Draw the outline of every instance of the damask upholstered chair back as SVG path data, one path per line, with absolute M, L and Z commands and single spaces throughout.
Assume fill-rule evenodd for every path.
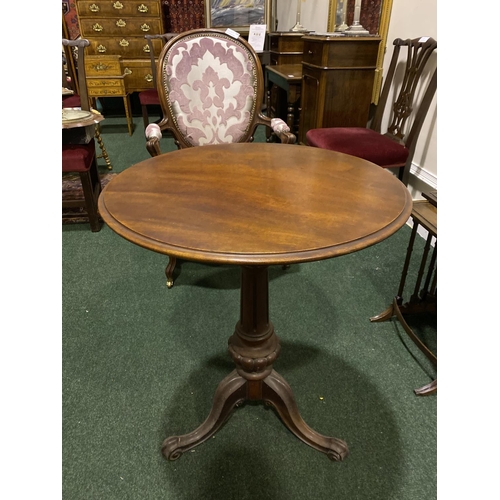
M 296 138 L 282 120 L 272 120 L 261 113 L 264 93 L 264 82 L 261 64 L 253 48 L 244 40 L 214 29 L 199 29 L 182 33 L 171 40 L 165 45 L 159 57 L 156 76 L 157 88 L 164 117 L 158 125 L 152 124 L 147 128 L 148 150 L 153 156 L 160 154 L 159 143 L 161 132 L 167 130 L 172 132 L 178 148 L 237 142 L 251 142 L 257 125 L 272 127 L 281 142 L 294 143 Z
M 170 131 L 178 148 L 252 141 L 256 127 L 262 125 L 272 128 L 275 136 L 283 143 L 293 144 L 297 140 L 284 121 L 278 118 L 271 119 L 261 113 L 264 93 L 264 81 L 262 68 L 257 55 L 251 46 L 242 38 L 236 38 L 219 30 L 202 28 L 181 33 L 167 43 L 160 54 L 157 66 L 156 83 L 164 118 L 158 123 L 151 123 L 146 128 L 147 149 L 152 156 L 160 156 L 160 140 L 164 131 Z M 165 272 L 169 289 L 175 284 L 173 275 L 176 265 L 176 257 L 170 256 Z

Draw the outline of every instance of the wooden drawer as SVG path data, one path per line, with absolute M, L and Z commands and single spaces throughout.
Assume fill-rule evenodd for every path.
M 122 37 L 100 37 L 89 40 L 91 45 L 87 48 L 87 53 L 90 55 L 96 55 L 115 54 L 129 58 L 146 58 L 150 56 L 150 49 L 146 39 L 135 37 L 126 36 Z M 161 52 L 162 46 L 162 41 L 158 39 L 153 40 L 154 53 L 157 55 Z
M 277 34 L 270 33 L 270 50 L 277 52 L 286 53 L 295 52 L 302 53 L 303 49 L 303 34 L 287 33 L 281 33 Z
M 79 17 L 107 17 L 130 16 L 160 16 L 160 6 L 158 1 L 114 1 L 110 0 L 106 1 L 86 1 L 78 1 L 78 13 Z
M 380 41 L 379 37 L 364 37 L 336 38 L 304 36 L 304 42 L 303 63 L 319 67 L 328 68 L 337 68 L 362 67 L 375 69 Z
M 161 20 L 158 18 L 133 18 L 122 17 L 118 18 L 108 19 L 102 18 L 98 19 L 84 18 L 80 18 L 79 22 L 83 35 L 88 38 L 92 38 L 98 36 L 143 36 L 146 34 L 157 34 L 162 32 Z
M 88 92 L 89 96 L 93 97 L 106 96 L 122 96 L 126 95 L 125 84 L 125 76 L 120 78 L 87 78 L 87 82 Z
M 289 64 L 301 64 L 303 57 L 303 53 L 301 52 L 298 54 L 283 53 L 279 53 L 271 52 L 270 57 L 271 65 L 275 65 L 280 64 L 278 65 Z
M 123 65 L 123 70 L 126 75 L 126 84 L 128 92 L 145 90 L 153 88 L 153 80 L 151 64 L 150 60 L 131 59 L 122 61 Z
M 310 41 L 306 41 L 304 44 L 303 58 L 302 61 L 307 64 L 318 66 L 324 66 L 323 59 L 324 44 L 321 44 Z
M 123 71 L 121 63 L 121 57 L 117 55 L 109 55 L 107 56 L 87 56 L 85 62 L 85 66 L 87 77 L 118 76 L 123 76 Z

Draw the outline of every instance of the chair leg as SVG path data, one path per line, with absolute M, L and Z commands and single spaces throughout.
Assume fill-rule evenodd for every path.
M 169 257 L 169 261 L 167 266 L 165 270 L 165 272 L 167 280 L 166 284 L 168 288 L 172 288 L 174 284 L 173 275 L 174 269 L 175 271 L 176 261 L 176 257 L 170 256 Z
M 80 172 L 80 177 L 88 216 L 91 229 L 92 232 L 98 232 L 101 228 L 101 223 L 99 219 L 97 204 L 97 200 L 101 190 L 101 185 L 95 158 L 94 158 L 92 167 L 86 172 Z
M 95 137 L 98 142 L 100 148 L 102 152 L 102 155 L 97 158 L 104 158 L 105 161 L 107 165 L 108 170 L 112 170 L 112 165 L 110 161 L 109 157 L 103 142 L 102 137 L 99 130 L 98 124 L 95 128 Z
M 131 107 L 129 94 L 125 94 L 127 95 L 123 97 L 124 103 L 127 122 L 129 135 L 131 136 L 133 133 L 133 121 L 131 113 Z
M 147 107 L 146 105 L 141 105 L 143 121 L 144 123 L 144 128 L 146 129 L 149 124 L 148 112 Z

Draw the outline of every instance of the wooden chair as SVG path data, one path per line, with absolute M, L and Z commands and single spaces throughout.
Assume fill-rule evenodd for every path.
M 306 141 L 308 145 L 344 153 L 363 158 L 385 168 L 397 169 L 400 180 L 407 186 L 411 166 L 419 134 L 437 87 L 437 67 L 434 71 L 426 87 L 424 82 L 432 55 L 437 47 L 437 41 L 430 37 L 403 40 L 399 38 L 393 41 L 394 49 L 389 68 L 374 117 L 368 128 L 354 127 L 338 127 L 309 129 L 306 134 Z M 398 91 L 395 76 L 399 65 L 404 65 L 404 73 L 401 80 L 401 86 Z M 388 125 L 384 133 L 381 129 L 383 116 L 386 111 L 390 113 Z M 416 92 L 420 93 L 423 85 L 424 89 L 419 105 L 415 101 Z M 389 101 L 390 92 L 393 91 L 393 100 Z M 402 56 L 406 53 L 406 61 Z M 400 49 L 407 48 L 405 52 Z
M 173 33 L 164 33 L 166 34 L 152 35 L 146 35 L 143 37 L 147 40 L 151 62 L 153 87 L 154 88 L 139 92 L 138 96 L 141 106 L 143 120 L 145 130 L 149 123 L 148 107 L 153 106 L 160 108 L 160 102 L 156 82 L 156 72 L 155 50 L 155 45 L 157 45 L 154 40 L 160 39 L 162 43 L 167 41 L 177 35 Z M 156 53 L 160 53 L 157 50 Z
M 102 188 L 99 174 L 97 168 L 97 164 L 94 135 L 95 126 L 91 120 L 91 125 L 70 129 L 68 130 L 76 132 L 75 140 L 71 140 L 66 143 L 63 139 L 62 150 L 62 173 L 78 173 L 82 184 L 83 199 L 62 200 L 63 208 L 74 208 L 81 207 L 85 209 L 89 219 L 91 229 L 94 233 L 101 229 L 101 223 L 98 213 L 97 201 Z M 62 47 L 76 47 L 78 52 L 78 82 L 81 107 L 82 111 L 91 111 L 87 91 L 84 58 L 84 48 L 89 45 L 89 41 L 85 39 L 72 40 L 62 39 Z
M 62 66 L 62 87 L 70 90 L 74 93 L 70 95 L 62 95 L 62 106 L 68 108 L 76 108 L 81 107 L 81 101 L 78 78 L 77 68 L 73 54 L 69 45 L 63 45 L 63 50 L 64 58 Z M 101 155 L 96 157 L 105 159 L 108 170 L 112 170 L 112 165 L 100 132 L 99 126 L 95 126 L 95 137 L 101 150 Z M 63 28 L 66 26 L 63 18 Z M 63 32 L 67 32 L 67 29 L 63 29 Z M 68 39 L 64 36 L 63 34 L 63 39 Z M 89 99 L 87 94 L 87 100 Z
M 264 80 L 261 64 L 256 53 L 246 40 L 234 37 L 215 29 L 196 29 L 179 34 L 165 45 L 158 59 L 157 74 L 157 87 L 164 118 L 157 124 L 149 124 L 146 129 L 147 149 L 152 156 L 160 155 L 160 141 L 163 132 L 169 131 L 173 136 L 178 149 L 213 144 L 243 142 L 252 142 L 258 125 L 270 127 L 282 143 L 295 143 L 296 138 L 282 119 L 271 119 L 263 115 L 260 111 L 264 93 Z M 174 285 L 173 274 L 176 263 L 175 257 L 170 256 L 166 271 L 168 288 Z

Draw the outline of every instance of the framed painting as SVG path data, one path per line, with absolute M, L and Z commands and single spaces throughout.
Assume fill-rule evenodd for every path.
M 250 25 L 255 24 L 266 24 L 268 33 L 271 29 L 271 14 L 272 0 L 205 0 L 205 19 L 207 28 L 214 28 L 221 29 L 230 28 L 240 33 L 248 33 Z

